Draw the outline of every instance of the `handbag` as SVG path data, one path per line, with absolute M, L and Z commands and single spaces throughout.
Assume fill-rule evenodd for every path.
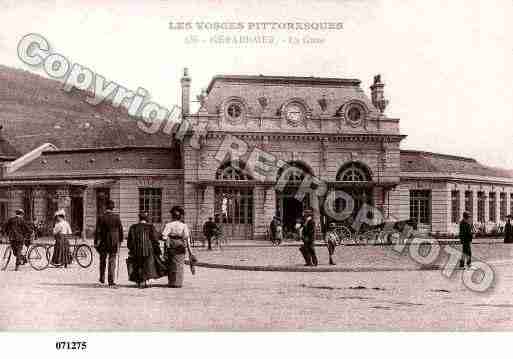
M 185 254 L 186 252 L 186 248 L 181 239 L 171 238 L 170 239 L 168 245 L 168 250 L 173 254 Z

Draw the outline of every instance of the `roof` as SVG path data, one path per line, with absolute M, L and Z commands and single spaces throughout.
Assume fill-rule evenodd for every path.
M 71 186 L 94 187 L 101 187 L 115 183 L 116 180 L 110 179 L 89 179 L 87 180 L 8 180 L 0 181 L 0 187 L 17 186 L 49 186 L 66 185 Z
M 491 177 L 513 178 L 513 171 L 484 165 L 472 158 L 443 154 L 422 151 L 406 150 L 401 150 L 400 157 L 401 173 L 417 172 L 434 173 L 460 174 Z
M 283 106 L 291 101 L 301 102 L 313 117 L 317 118 L 327 114 L 335 115 L 341 109 L 344 104 L 355 101 L 365 105 L 369 111 L 369 118 L 377 118 L 380 114 L 360 86 L 361 81 L 357 79 L 318 77 L 314 77 L 247 75 L 218 75 L 213 77 L 208 87 L 202 110 L 204 115 L 218 115 L 228 101 L 236 99 L 244 104 L 248 112 L 254 116 L 273 117 L 277 116 Z M 325 100 L 325 106 L 320 105 L 320 100 Z
M 217 81 L 237 82 L 256 83 L 265 83 L 288 84 L 318 85 L 341 86 L 357 86 L 362 82 L 358 79 L 335 78 L 327 77 L 311 77 L 289 76 L 277 76 L 255 75 L 215 75 L 212 79 L 207 89 L 208 94 Z

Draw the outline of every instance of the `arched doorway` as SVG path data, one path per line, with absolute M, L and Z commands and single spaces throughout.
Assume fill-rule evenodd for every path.
M 243 164 L 227 162 L 216 170 L 216 179 L 221 183 L 215 187 L 215 193 L 214 210 L 216 221 L 222 224 L 223 233 L 226 239 L 251 239 L 253 234 L 254 210 L 253 189 L 251 184 L 245 183 L 253 179 L 243 172 Z
M 310 196 L 307 195 L 301 200 L 296 199 L 297 192 L 306 175 L 311 175 L 311 171 L 302 162 L 292 161 L 278 170 L 277 177 L 277 181 L 282 182 L 282 185 L 277 186 L 276 195 L 276 210 L 282 221 L 285 232 L 293 231 L 297 219 L 302 217 L 304 208 L 310 208 Z
M 352 214 L 343 222 L 347 225 L 351 225 L 360 210 L 364 204 L 373 205 L 373 200 L 372 175 L 367 166 L 359 162 L 349 162 L 341 167 L 337 173 L 336 178 L 336 188 L 345 192 L 350 195 L 354 202 Z M 337 198 L 335 201 L 335 212 L 341 212 L 346 206 L 345 200 L 342 198 Z

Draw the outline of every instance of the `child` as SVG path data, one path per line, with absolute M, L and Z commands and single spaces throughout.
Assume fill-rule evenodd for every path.
M 325 239 L 329 254 L 329 264 L 331 265 L 335 265 L 336 263 L 334 262 L 332 257 L 335 251 L 335 248 L 338 241 L 338 235 L 335 229 L 336 229 L 336 224 L 332 222 L 332 223 L 329 224 L 327 234 L 326 232 Z

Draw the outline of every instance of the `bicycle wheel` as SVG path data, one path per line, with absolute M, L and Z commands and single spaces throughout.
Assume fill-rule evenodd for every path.
M 44 245 L 40 244 L 36 244 L 30 248 L 27 255 L 27 259 L 32 268 L 39 271 L 47 268 L 49 264 L 48 256 L 47 253 L 47 249 Z
M 5 271 L 10 261 L 10 259 L 12 255 L 12 250 L 10 245 L 6 245 L 4 250 L 0 259 L 0 269 L 3 271 Z
M 87 268 L 91 265 L 93 260 L 93 256 L 91 248 L 86 244 L 82 244 L 78 246 L 77 246 L 74 252 L 73 256 L 76 260 L 79 265 L 83 268 Z
M 63 266 L 63 264 L 61 263 L 52 263 L 52 260 L 54 252 L 54 245 L 49 245 L 46 250 L 48 264 L 51 268 L 52 267 L 58 268 Z

